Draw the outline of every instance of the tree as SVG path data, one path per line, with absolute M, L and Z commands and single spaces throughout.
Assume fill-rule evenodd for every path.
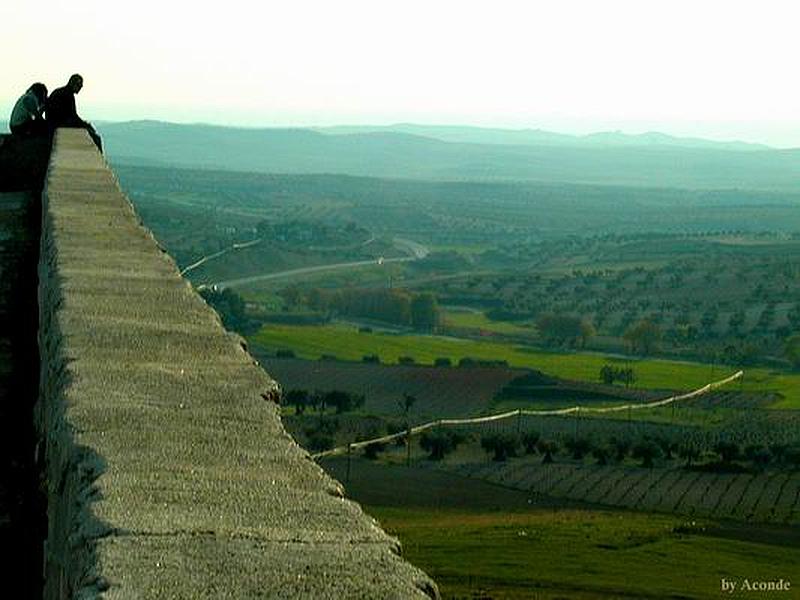
M 618 378 L 621 382 L 625 384 L 626 388 L 635 382 L 636 378 L 634 370 L 630 367 L 619 370 L 618 374 Z
M 522 434 L 521 440 L 526 454 L 532 454 L 536 452 L 537 446 L 540 439 L 540 433 L 536 431 L 529 431 Z
M 295 407 L 295 411 L 297 415 L 303 415 L 305 408 L 309 403 L 309 395 L 307 391 L 308 390 L 294 389 L 288 392 L 285 397 L 286 404 Z
M 584 346 L 590 337 L 594 336 L 594 329 L 591 324 L 578 317 L 566 315 L 558 315 L 551 313 L 547 313 L 540 316 L 536 321 L 537 329 L 545 342 L 552 345 L 567 346 Z
M 454 450 L 463 439 L 461 435 L 451 431 L 441 430 L 425 431 L 420 438 L 420 445 L 422 449 L 428 452 L 430 460 L 439 460 L 443 459 L 445 455 Z
M 482 448 L 488 452 L 493 453 L 493 460 L 499 462 L 505 461 L 509 457 L 517 456 L 517 449 L 519 445 L 519 440 L 518 436 L 509 434 L 496 433 L 482 437 L 481 442 Z
M 610 449 L 606 446 L 595 446 L 592 450 L 593 457 L 597 460 L 597 464 L 603 466 L 607 464 L 611 453 Z
M 610 443 L 614 451 L 616 461 L 619 462 L 623 461 L 630 451 L 632 443 L 626 439 L 613 437 L 615 438 L 611 438 Z
M 334 444 L 334 439 L 331 435 L 320 432 L 314 432 L 308 439 L 307 444 L 307 448 L 313 452 L 322 452 L 333 448 Z
M 628 388 L 636 379 L 633 369 L 629 367 L 623 368 L 618 368 L 608 364 L 605 364 L 600 370 L 600 378 L 605 384 L 612 385 L 616 381 L 622 381 Z
M 231 289 L 227 288 L 220 290 L 213 288 L 203 288 L 199 293 L 204 300 L 218 313 L 225 327 L 228 329 L 242 333 L 247 333 L 248 329 L 249 321 L 245 313 L 245 303 L 243 298 Z
M 795 369 L 800 368 L 800 334 L 796 334 L 791 336 L 786 340 L 784 348 L 784 354 Z
M 386 446 L 384 443 L 378 442 L 374 442 L 364 447 L 364 457 L 370 460 L 374 460 L 377 459 L 378 454 L 384 450 Z
M 571 452 L 573 459 L 580 460 L 591 450 L 592 446 L 591 442 L 587 438 L 577 437 L 566 441 L 564 445 L 567 450 Z
M 414 296 L 411 302 L 411 322 L 412 326 L 418 329 L 429 330 L 436 330 L 440 322 L 440 313 L 435 295 L 431 293 L 422 293 Z
M 553 455 L 557 453 L 558 449 L 558 443 L 552 440 L 540 440 L 537 444 L 537 448 L 539 452 L 543 455 L 543 464 L 548 464 L 554 462 Z
M 677 451 L 678 447 L 678 443 L 664 436 L 658 436 L 655 440 L 667 460 L 672 460 L 673 456 L 672 455 L 673 452 Z
M 332 406 L 336 408 L 336 413 L 339 414 L 359 408 L 364 405 L 365 399 L 363 395 L 351 393 L 339 390 L 334 390 L 326 393 L 322 402 L 328 406 Z
M 399 403 L 402 414 L 408 424 L 408 416 L 410 411 L 413 406 L 417 401 L 417 398 L 406 393 L 403 393 L 402 399 L 398 401 Z
M 692 462 L 696 460 L 699 456 L 700 452 L 696 445 L 692 443 L 686 442 L 679 445 L 677 449 L 677 453 L 680 458 L 686 460 L 686 465 L 687 467 L 691 466 Z
M 650 320 L 644 319 L 629 328 L 623 336 L 633 352 L 644 355 L 650 354 L 656 350 L 662 338 L 661 328 Z
M 658 445 L 650 440 L 643 440 L 634 446 L 631 451 L 631 457 L 642 460 L 641 467 L 652 468 L 654 465 L 653 460 L 661 456 L 661 451 Z
M 744 451 L 744 456 L 755 465 L 762 469 L 766 467 L 772 459 L 772 455 L 768 449 L 761 445 L 748 445 Z
M 722 462 L 727 464 L 737 459 L 740 455 L 740 447 L 734 442 L 719 442 L 713 446 L 714 451 L 718 453 Z
M 608 385 L 612 385 L 616 378 L 616 368 L 606 363 L 600 370 L 599 377 L 602 382 Z

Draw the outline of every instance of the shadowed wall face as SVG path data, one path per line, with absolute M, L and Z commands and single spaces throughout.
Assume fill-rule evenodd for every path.
M 437 597 L 435 583 L 399 557 L 399 545 L 355 504 L 343 498 L 341 486 L 324 473 L 283 430 L 277 406 L 278 387 L 246 352 L 242 339 L 226 332 L 215 314 L 180 276 L 174 263 L 142 226 L 109 169 L 83 130 L 58 130 L 43 200 L 42 253 L 40 267 L 42 386 L 36 419 L 46 447 L 49 518 L 45 598 L 59 598 L 84 593 L 143 598 L 293 597 Z
M 42 546 L 46 530 L 46 510 L 43 497 L 39 490 L 39 472 L 34 460 L 36 438 L 32 416 L 38 392 L 38 352 L 36 333 L 38 328 L 37 283 L 37 266 L 39 250 L 40 208 L 39 198 L 49 155 L 49 139 L 0 136 L 0 552 L 4 558 L 4 568 L 15 576 L 17 592 L 22 597 L 40 597 L 42 582 Z

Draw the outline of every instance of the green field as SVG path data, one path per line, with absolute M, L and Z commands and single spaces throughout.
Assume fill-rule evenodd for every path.
M 533 327 L 527 327 L 504 321 L 495 321 L 488 319 L 484 313 L 480 311 L 448 309 L 444 311 L 444 319 L 447 326 L 459 328 L 482 330 L 490 332 L 512 335 L 519 335 L 531 337 L 536 334 Z
M 401 539 L 405 557 L 431 575 L 439 585 L 443 598 L 542 599 L 680 598 L 693 599 L 719 598 L 721 579 L 791 579 L 800 558 L 797 530 L 767 526 L 735 525 L 711 521 L 624 511 L 547 505 L 516 491 L 421 468 L 379 465 L 354 459 L 346 489 L 390 533 Z M 325 468 L 344 482 L 347 474 L 344 459 L 324 462 Z M 795 597 L 787 594 L 762 597 Z
M 800 550 L 738 540 L 723 540 L 702 533 L 703 522 L 691 524 L 673 517 L 605 511 L 546 510 L 517 513 L 452 510 L 416 510 L 369 507 L 369 512 L 379 519 L 386 530 L 402 539 L 406 558 L 424 568 L 437 582 L 444 598 L 563 598 L 578 599 L 601 598 L 719 598 L 721 578 L 738 581 L 745 577 L 768 580 L 792 577 L 800 558 Z M 683 527 L 698 533 L 685 533 Z
M 292 349 L 299 357 L 315 359 L 326 353 L 347 360 L 361 360 L 364 355 L 378 354 L 384 363 L 394 363 L 402 356 L 412 356 L 417 363 L 430 364 L 438 357 L 448 357 L 455 363 L 464 357 L 488 360 L 505 360 L 512 366 L 538 369 L 551 375 L 574 380 L 597 381 L 600 368 L 607 363 L 628 364 L 634 368 L 637 379 L 635 386 L 648 389 L 694 389 L 714 380 L 721 379 L 735 372 L 736 368 L 679 361 L 656 359 L 625 359 L 590 353 L 561 353 L 547 352 L 528 347 L 487 341 L 469 340 L 417 334 L 361 333 L 355 327 L 335 324 L 322 326 L 267 325 L 250 338 L 250 342 L 266 349 Z M 800 375 L 762 368 L 747 369 L 743 384 L 734 384 L 748 391 L 772 391 L 782 395 L 783 399 L 773 406 L 780 408 L 800 408 Z

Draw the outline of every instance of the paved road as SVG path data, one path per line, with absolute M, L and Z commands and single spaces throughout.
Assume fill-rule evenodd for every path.
M 199 267 L 209 261 L 222 256 L 232 251 L 248 248 L 253 246 L 261 242 L 261 238 L 247 242 L 241 243 L 235 243 L 230 247 L 204 257 L 186 267 L 180 271 L 180 275 L 184 275 L 190 271 Z
M 394 246 L 406 252 L 410 256 L 397 258 L 386 258 L 321 265 L 251 276 L 216 282 L 213 286 L 220 289 L 239 287 L 254 283 L 270 280 L 323 272 L 357 268 L 392 263 L 411 262 L 425 258 L 429 253 L 428 248 L 416 242 L 410 240 L 394 238 Z

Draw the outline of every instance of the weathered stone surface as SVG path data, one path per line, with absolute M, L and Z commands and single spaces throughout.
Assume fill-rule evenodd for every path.
M 88 136 L 82 130 L 58 130 L 45 189 L 40 271 L 42 380 L 37 420 L 45 442 L 48 469 L 49 521 L 46 597 L 169 598 L 404 598 L 437 596 L 435 584 L 423 573 L 401 559 L 397 541 L 387 535 L 356 504 L 341 497 L 341 486 L 328 476 L 286 435 L 273 400 L 278 388 L 245 351 L 241 340 L 223 329 L 216 315 L 180 277 L 174 264 L 144 228 Z

